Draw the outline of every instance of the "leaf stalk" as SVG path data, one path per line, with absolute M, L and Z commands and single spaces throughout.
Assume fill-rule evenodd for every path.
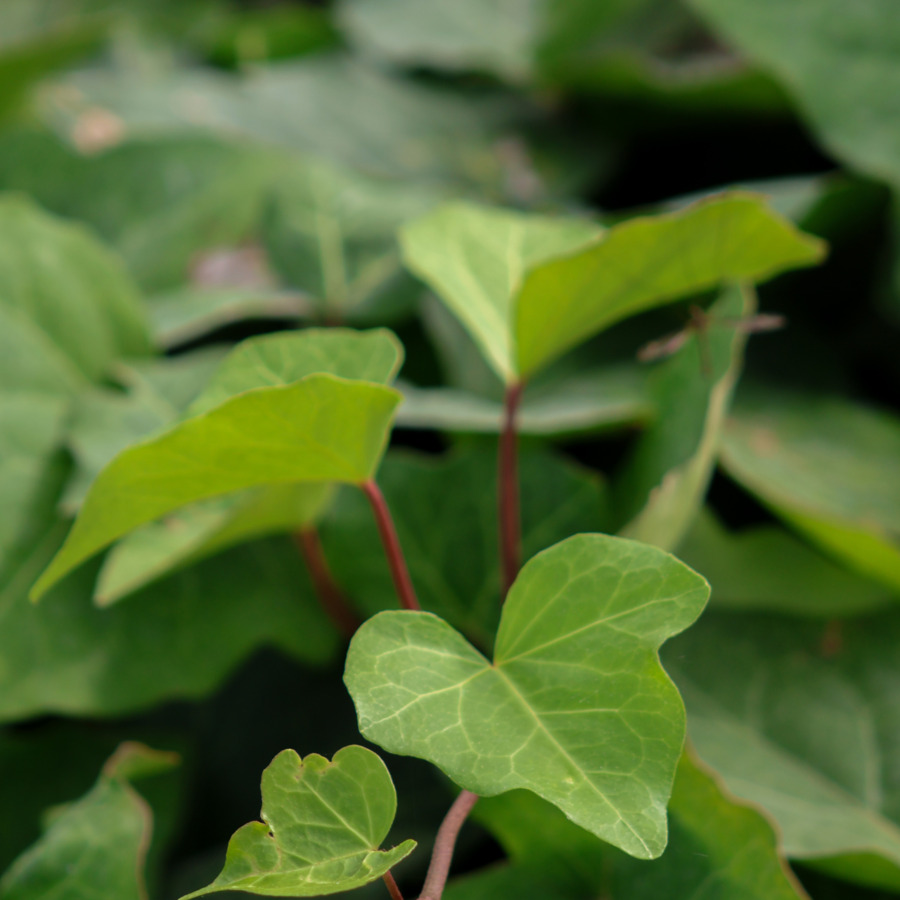
M 292 537 L 305 562 L 321 607 L 332 622 L 345 637 L 351 638 L 361 623 L 343 592 L 335 580 L 325 557 L 317 529 L 313 526 L 296 531 Z
M 516 417 L 524 383 L 518 382 L 507 387 L 504 398 L 504 416 L 498 451 L 498 504 L 501 560 L 504 600 L 516 577 L 520 568 L 521 544 L 520 500 L 519 493 Z
M 448 811 L 438 831 L 429 867 L 421 895 L 417 900 L 440 900 L 446 883 L 458 833 L 475 803 L 479 799 L 478 795 L 466 790 L 462 790 Z

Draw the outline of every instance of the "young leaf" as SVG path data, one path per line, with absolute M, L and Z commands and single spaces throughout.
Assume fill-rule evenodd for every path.
M 515 311 L 515 298 L 529 269 L 553 257 L 568 253 L 597 239 L 603 233 L 600 227 L 585 220 L 548 218 L 459 202 L 446 204 L 401 228 L 400 239 L 406 265 L 437 293 L 467 327 L 497 374 L 507 383 L 518 380 L 512 330 Z
M 782 394 L 776 398 L 752 396 L 738 404 L 723 433 L 721 456 L 725 470 L 790 524 L 831 555 L 900 593 L 900 442 L 900 421 L 889 413 L 829 397 L 798 394 Z
M 515 325 L 516 371 L 526 378 L 575 345 L 624 318 L 728 281 L 762 282 L 784 270 L 820 262 L 825 250 L 823 242 L 802 232 L 768 208 L 763 197 L 743 192 L 733 192 L 707 198 L 677 212 L 629 220 L 608 230 L 596 245 L 534 268 L 525 279 L 517 296 Z
M 658 645 L 697 618 L 709 594 L 705 580 L 669 555 L 648 545 L 600 535 L 577 535 L 544 551 L 525 564 L 504 605 L 492 664 L 443 621 L 428 613 L 383 612 L 368 620 L 355 635 L 348 653 L 344 679 L 355 702 L 362 733 L 389 751 L 429 759 L 464 788 L 486 796 L 524 787 L 552 802 L 577 824 L 640 858 L 658 857 L 666 845 L 665 809 L 684 735 L 684 713 L 678 693 L 658 663 Z
M 710 324 L 706 333 L 693 335 L 675 358 L 664 364 L 655 381 L 657 416 L 643 435 L 632 458 L 617 484 L 629 520 L 620 532 L 623 536 L 653 544 L 665 550 L 675 550 L 702 503 L 715 465 L 721 431 L 741 368 L 746 335 L 736 328 L 714 324 L 717 316 L 735 319 L 755 313 L 755 300 L 750 290 L 731 289 L 709 310 Z
M 213 883 L 182 898 L 186 900 L 215 892 L 237 890 L 265 896 L 302 897 L 326 895 L 356 888 L 377 879 L 412 852 L 417 843 L 411 839 L 386 852 L 379 849 L 392 824 L 396 810 L 396 793 L 386 766 L 375 753 L 358 745 L 339 749 L 332 761 L 313 753 L 302 760 L 294 750 L 283 750 L 263 773 L 262 781 L 262 822 L 251 822 L 239 829 L 230 839 L 224 868 Z
M 400 367 L 403 357 L 403 347 L 391 331 L 384 329 L 375 329 L 363 332 L 340 328 L 310 329 L 294 332 L 276 333 L 243 341 L 228 356 L 203 392 L 191 405 L 188 411 L 189 416 L 197 415 L 219 405 L 237 394 L 256 388 L 290 384 L 312 374 L 327 373 L 347 379 L 390 384 Z
M 688 712 L 689 733 L 700 757 L 720 772 L 730 792 L 764 808 L 777 822 L 787 855 L 856 882 L 900 890 L 900 792 L 896 775 L 900 730 L 900 710 L 895 700 L 900 684 L 896 650 L 900 636 L 900 616 L 893 613 L 832 626 L 767 616 L 705 615 L 698 626 L 666 648 L 667 665 L 683 694 Z
M 152 814 L 146 803 L 129 784 L 130 780 L 168 768 L 176 762 L 174 755 L 153 750 L 138 744 L 123 744 L 107 762 L 97 783 L 88 794 L 59 812 L 42 838 L 15 861 L 0 881 L 0 896 L 5 900 L 34 900 L 54 894 L 75 900 L 91 900 L 99 896 L 120 898 L 124 900 L 146 900 L 143 869 L 152 829 Z
M 64 545 L 32 590 L 35 599 L 75 566 L 131 530 L 197 500 L 263 485 L 298 482 L 364 482 L 372 476 L 385 447 L 393 413 L 401 397 L 396 391 L 379 385 L 317 373 L 290 385 L 258 389 L 236 396 L 205 414 L 184 421 L 158 437 L 132 447 L 115 458 L 96 480 Z

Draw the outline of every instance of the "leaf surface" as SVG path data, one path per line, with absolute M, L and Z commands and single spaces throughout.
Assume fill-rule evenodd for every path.
M 314 753 L 302 759 L 292 750 L 282 751 L 262 774 L 262 820 L 245 825 L 230 839 L 224 869 L 211 885 L 186 895 L 182 900 L 220 891 L 239 890 L 266 896 L 308 897 L 334 893 L 359 887 L 380 877 L 414 849 L 416 841 L 408 840 L 387 852 L 378 849 L 386 837 L 396 813 L 396 792 L 384 763 L 371 751 L 355 745 L 339 750 L 331 761 Z
M 655 858 L 666 844 L 665 808 L 683 738 L 683 712 L 677 692 L 657 662 L 657 648 L 666 638 L 689 625 L 701 612 L 709 591 L 703 579 L 661 550 L 634 542 L 598 535 L 577 535 L 537 555 L 524 566 L 505 603 L 492 664 L 443 621 L 428 613 L 383 612 L 368 620 L 355 634 L 348 653 L 345 680 L 356 705 L 362 733 L 389 751 L 429 759 L 464 788 L 488 796 L 524 786 L 558 806 L 576 823 L 640 858 Z
M 297 482 L 362 482 L 371 477 L 384 450 L 392 417 L 401 396 L 391 389 L 371 383 L 345 380 L 329 375 L 310 375 L 294 384 L 254 390 L 231 399 L 207 413 L 181 423 L 160 436 L 125 450 L 110 463 L 95 481 L 64 546 L 32 590 L 36 598 L 71 569 L 124 534 L 194 501 L 262 485 Z

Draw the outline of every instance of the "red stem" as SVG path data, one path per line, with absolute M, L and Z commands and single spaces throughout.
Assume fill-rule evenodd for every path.
M 359 485 L 368 498 L 374 514 L 395 587 L 401 606 L 407 610 L 420 611 L 421 609 L 416 596 L 388 507 L 382 494 L 375 482 L 370 480 Z
M 516 383 L 507 387 L 504 399 L 504 421 L 499 443 L 498 462 L 498 504 L 501 560 L 503 580 L 503 598 L 507 594 L 519 571 L 521 550 L 521 533 L 517 453 L 516 415 L 524 384 Z
M 461 827 L 478 798 L 477 794 L 463 790 L 457 797 L 441 824 L 435 842 L 430 864 L 419 900 L 440 900 L 446 883 L 458 833 Z
M 386 885 L 392 899 L 393 900 L 404 900 L 403 896 L 396 883 L 389 869 L 382 877 Z
M 307 527 L 292 534 L 294 541 L 305 561 L 319 601 L 324 611 L 342 634 L 348 638 L 352 637 L 361 622 L 350 606 L 346 597 L 334 579 L 326 560 L 318 533 L 315 527 Z

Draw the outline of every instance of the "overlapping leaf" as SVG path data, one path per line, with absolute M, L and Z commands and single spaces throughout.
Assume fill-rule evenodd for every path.
M 701 611 L 709 591 L 703 579 L 673 558 L 649 545 L 598 535 L 578 535 L 544 551 L 526 564 L 508 595 L 500 622 L 493 665 L 445 622 L 427 613 L 383 612 L 368 620 L 354 636 L 347 658 L 345 680 L 356 705 L 361 732 L 391 752 L 424 757 L 442 768 L 456 783 L 479 794 L 492 795 L 523 786 L 551 801 L 576 823 L 641 859 L 659 856 L 666 844 L 665 808 L 683 738 L 683 713 L 679 695 L 657 662 L 657 648 L 666 638 L 689 625 Z
M 784 394 L 775 399 L 750 396 L 737 407 L 723 434 L 722 461 L 729 474 L 758 496 L 780 516 L 822 548 L 864 574 L 881 581 L 894 591 L 900 591 L 900 468 L 900 421 L 889 413 L 830 397 L 800 394 Z
M 331 761 L 314 753 L 302 759 L 292 749 L 281 752 L 262 775 L 262 820 L 245 825 L 230 839 L 224 869 L 211 885 L 186 895 L 182 900 L 222 891 L 238 890 L 260 895 L 294 897 L 318 896 L 349 890 L 379 878 L 414 849 L 416 841 L 408 840 L 389 851 L 380 850 L 396 813 L 396 794 L 385 764 L 371 751 L 355 745 L 339 750 Z

